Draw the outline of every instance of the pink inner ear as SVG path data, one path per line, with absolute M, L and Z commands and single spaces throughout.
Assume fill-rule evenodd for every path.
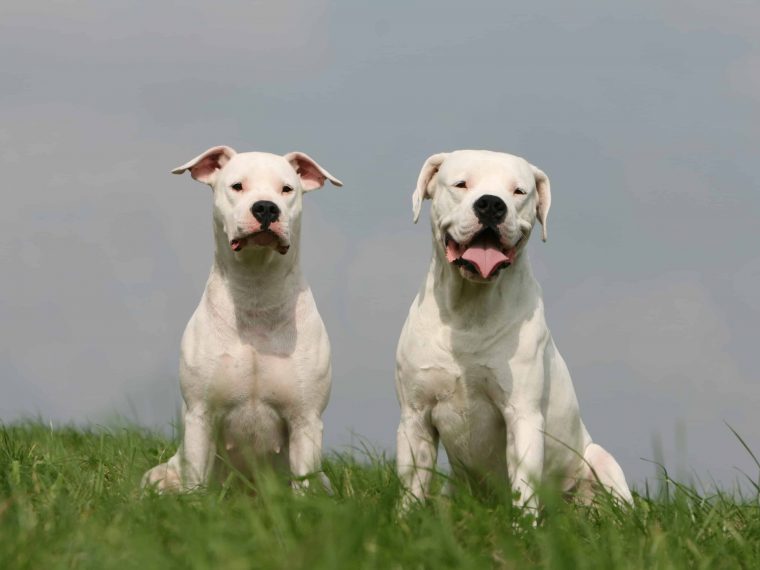
M 220 152 L 208 155 L 202 159 L 195 165 L 190 168 L 191 177 L 202 182 L 206 182 L 209 178 L 217 169 L 221 168 L 220 159 L 224 153 Z
M 303 189 L 306 191 L 314 190 L 323 186 L 326 178 L 319 170 L 316 166 L 305 160 L 299 159 L 297 160 L 298 166 L 297 173 L 300 177 Z

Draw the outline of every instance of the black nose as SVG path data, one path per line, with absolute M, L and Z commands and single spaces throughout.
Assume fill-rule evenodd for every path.
M 279 218 L 280 210 L 277 205 L 270 201 L 257 201 L 251 206 L 251 211 L 255 219 L 261 223 L 262 229 L 268 229 L 269 225 L 274 222 Z
M 493 195 L 483 195 L 474 203 L 473 208 L 478 219 L 483 225 L 490 226 L 494 226 L 504 221 L 507 211 L 507 206 L 501 198 Z

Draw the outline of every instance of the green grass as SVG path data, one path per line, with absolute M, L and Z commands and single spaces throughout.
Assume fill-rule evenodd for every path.
M 137 485 L 144 470 L 173 453 L 175 443 L 138 429 L 51 429 L 39 424 L 0 427 L 0 568 L 139 568 L 143 570 L 154 568 L 533 568 L 760 568 L 760 518 L 758 496 L 740 498 L 716 491 L 707 496 L 671 481 L 650 496 L 637 496 L 635 510 L 621 509 L 605 499 L 591 509 L 572 504 L 547 491 L 543 518 L 537 525 L 511 507 L 509 496 L 477 497 L 464 489 L 450 498 L 439 495 L 400 518 L 394 509 L 401 491 L 391 461 L 377 456 L 333 455 L 324 466 L 334 488 L 333 497 L 317 489 L 301 497 L 294 496 L 286 486 L 270 477 L 261 478 L 256 491 L 238 479 L 202 492 L 172 497 L 140 492 Z

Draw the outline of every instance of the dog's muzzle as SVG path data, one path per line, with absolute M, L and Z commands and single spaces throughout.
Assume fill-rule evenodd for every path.
M 481 196 L 474 202 L 473 207 L 474 212 L 481 224 L 485 227 L 494 229 L 505 220 L 508 208 L 505 202 L 500 198 L 493 195 L 486 194 Z
M 280 215 L 280 209 L 274 202 L 262 200 L 254 203 L 251 207 L 251 212 L 253 216 L 261 225 L 262 230 L 267 230 L 271 224 L 278 220 Z
M 265 247 L 270 247 L 274 249 L 279 253 L 284 255 L 288 252 L 290 247 L 281 237 L 271 230 L 266 229 L 243 236 L 231 239 L 229 243 L 231 248 L 235 252 L 240 252 L 248 245 L 253 245 Z
M 519 243 L 510 248 L 505 248 L 498 233 L 489 226 L 477 233 L 467 244 L 459 244 L 447 233 L 444 242 L 447 260 L 451 263 L 478 275 L 484 279 L 489 279 L 496 276 L 500 271 L 513 263 Z

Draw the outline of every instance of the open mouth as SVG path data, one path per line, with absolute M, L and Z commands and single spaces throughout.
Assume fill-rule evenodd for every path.
M 238 252 L 248 245 L 253 245 L 265 247 L 271 247 L 284 255 L 289 249 L 289 245 L 285 244 L 280 237 L 271 230 L 268 229 L 255 232 L 242 237 L 230 240 L 230 246 L 233 251 Z
M 517 244 L 509 250 L 503 247 L 499 234 L 493 228 L 486 228 L 477 233 L 467 244 L 459 244 L 447 233 L 445 239 L 445 248 L 448 261 L 453 264 L 461 267 L 485 279 L 489 279 L 497 275 L 500 271 L 513 263 Z

